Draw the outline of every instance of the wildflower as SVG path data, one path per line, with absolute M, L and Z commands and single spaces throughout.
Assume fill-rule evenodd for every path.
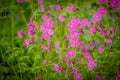
M 101 32 L 101 34 L 105 36 L 106 34 L 107 36 L 107 31 L 104 29 L 102 29 Z
M 75 28 L 79 27 L 80 23 L 80 19 L 78 18 L 72 18 L 70 22 L 68 24 L 69 28 Z
M 92 40 L 88 45 L 92 50 L 95 46 L 94 45 L 94 40 Z
M 46 45 L 42 45 L 42 50 L 44 51 L 48 50 L 48 47 Z
M 24 45 L 27 49 L 29 47 L 30 43 L 29 39 L 27 39 L 24 41 Z
M 92 28 L 86 31 L 90 34 L 95 34 L 97 30 L 96 31 L 96 27 L 92 27 Z
M 104 49 L 103 50 L 103 45 L 101 45 L 103 44 L 99 45 L 97 49 L 99 53 L 103 53 Z
M 18 3 L 22 3 L 24 1 L 22 0 L 17 0 Z
M 40 11 L 44 12 L 45 11 L 45 7 L 42 5 L 40 5 L 39 8 Z
M 80 22 L 79 27 L 81 28 L 86 26 L 90 26 L 92 24 L 86 19 L 82 19 Z
M 59 67 L 58 64 L 54 64 L 54 69 L 55 71 L 59 71 Z
M 61 11 L 62 9 L 62 8 L 58 3 L 56 6 L 56 10 Z
M 87 48 L 84 42 L 82 41 L 79 42 L 79 47 L 81 51 L 83 51 L 87 49 Z
M 120 72 L 118 72 L 116 78 L 116 80 L 120 80 Z
M 22 38 L 24 33 L 23 32 L 22 30 L 21 30 L 17 32 L 18 37 L 21 38 Z
M 115 29 L 113 28 L 112 27 L 109 31 L 109 35 L 112 37 L 115 33 Z
M 77 8 L 75 8 L 74 4 L 71 4 L 71 5 L 67 7 L 67 10 L 71 12 L 73 12 L 77 10 Z
M 43 2 L 43 0 L 38 0 L 38 4 L 42 4 Z
M 76 73 L 74 76 L 75 80 L 83 80 L 83 78 L 81 74 L 80 73 Z
M 77 68 L 73 68 L 72 70 L 74 74 L 77 74 L 78 73 L 78 69 Z
M 104 42 L 107 43 L 112 43 L 112 40 L 108 39 L 105 39 Z
M 88 61 L 92 60 L 91 55 L 92 54 L 88 51 L 84 51 L 83 54 L 83 55 L 87 61 Z
M 59 42 L 55 42 L 54 45 L 56 49 L 58 49 L 60 45 L 60 43 Z
M 120 0 L 110 0 L 110 4 L 114 9 L 119 11 L 120 9 Z
M 64 22 L 65 18 L 65 16 L 61 15 L 59 15 L 58 18 L 60 22 Z
M 101 17 L 104 17 L 107 13 L 106 9 L 102 6 L 100 6 L 98 10 L 93 16 L 94 21 L 99 21 L 103 18 Z
M 96 60 L 92 60 L 88 61 L 88 70 L 91 71 L 96 67 Z

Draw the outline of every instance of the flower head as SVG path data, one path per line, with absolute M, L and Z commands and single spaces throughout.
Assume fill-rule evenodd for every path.
M 83 80 L 83 78 L 81 74 L 80 73 L 76 73 L 74 76 L 75 80 Z
M 27 49 L 29 47 L 30 43 L 29 39 L 27 39 L 24 41 L 24 45 Z
M 60 22 L 64 22 L 65 18 L 65 16 L 61 15 L 59 15 L 58 18 Z
M 92 71 L 96 66 L 96 60 L 92 60 L 88 61 L 88 70 Z
M 24 33 L 23 32 L 22 30 L 21 30 L 17 32 L 18 37 L 21 38 L 22 38 Z
M 102 44 L 100 45 L 99 45 L 97 49 L 99 53 L 103 53 L 104 49 Z

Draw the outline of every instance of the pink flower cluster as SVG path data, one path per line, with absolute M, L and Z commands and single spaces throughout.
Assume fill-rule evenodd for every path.
M 46 17 L 44 17 L 43 21 L 44 19 L 44 22 L 41 26 L 42 38 L 46 40 L 49 39 L 50 39 L 50 38 L 54 33 L 53 29 L 54 23 L 50 18 Z M 46 14 L 46 16 L 47 16 L 47 15 Z
M 116 10 L 120 10 L 120 0 L 110 0 L 110 5 Z
M 71 5 L 67 7 L 67 10 L 71 12 L 73 12 L 77 10 L 77 8 L 73 5 L 75 4 L 71 4 Z
M 106 10 L 104 7 L 105 6 L 100 6 L 98 10 L 93 16 L 94 21 L 99 21 L 103 18 L 102 17 L 106 16 L 107 11 Z
M 69 60 L 69 59 L 77 57 L 76 56 L 76 51 L 72 50 L 73 51 L 67 51 L 65 56 L 64 56 L 66 63 L 66 64 L 70 65 Z M 72 67 L 72 64 L 71 65 Z
M 63 15 L 59 15 L 58 18 L 60 22 L 64 22 L 65 18 L 65 16 Z

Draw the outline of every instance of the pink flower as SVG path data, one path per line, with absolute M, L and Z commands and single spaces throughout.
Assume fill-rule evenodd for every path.
M 50 14 L 44 14 L 46 15 L 42 15 L 42 18 L 44 21 L 48 21 L 46 20 L 50 19 Z
M 120 9 L 120 0 L 110 0 L 110 4 L 114 9 L 119 11 Z
M 118 72 L 116 76 L 116 80 L 120 80 L 120 72 Z
M 42 50 L 44 51 L 48 50 L 48 47 L 46 45 L 42 45 Z
M 58 18 L 60 22 L 64 22 L 65 18 L 65 16 L 61 15 L 59 15 Z
M 92 60 L 91 55 L 92 54 L 88 51 L 84 51 L 83 54 L 83 55 L 87 61 L 88 61 Z
M 106 34 L 107 36 L 107 31 L 104 29 L 102 29 L 101 32 L 101 34 L 105 36 Z
M 29 47 L 30 43 L 29 39 L 27 39 L 24 41 L 24 45 L 27 49 Z
M 108 3 L 108 0 L 100 0 L 98 1 L 102 4 Z
M 83 51 L 87 49 L 87 48 L 86 44 L 82 41 L 79 42 L 79 47 L 81 51 Z
M 42 4 L 43 2 L 43 0 L 38 0 L 38 4 Z
M 115 33 L 115 29 L 113 28 L 112 27 L 109 31 L 110 36 L 112 37 Z
M 94 40 L 92 40 L 88 45 L 92 50 L 95 46 L 94 45 Z
M 17 32 L 18 37 L 21 38 L 22 38 L 24 33 L 23 32 L 22 30 L 21 30 Z
M 60 45 L 60 43 L 59 42 L 55 42 L 54 45 L 56 49 L 58 49 Z
M 22 3 L 24 1 L 22 0 L 17 0 L 18 3 Z
M 61 11 L 62 9 L 62 8 L 58 3 L 56 6 L 56 10 Z
M 94 21 L 100 21 L 102 18 L 103 17 L 107 14 L 107 12 L 105 8 L 103 7 L 105 6 L 100 6 L 98 10 L 93 16 Z
M 81 74 L 80 73 L 76 73 L 74 76 L 75 80 L 83 80 L 83 78 Z
M 71 4 L 71 5 L 67 7 L 67 10 L 71 12 L 73 12 L 77 10 L 77 8 L 75 8 L 74 4 Z
M 96 60 L 92 60 L 88 61 L 88 70 L 91 71 L 96 67 Z
M 90 26 L 92 24 L 86 19 L 82 19 L 80 22 L 79 27 L 81 28 L 86 26 Z
M 76 51 L 72 50 L 73 51 L 69 51 L 65 54 L 67 54 L 69 58 L 75 58 L 76 56 Z
M 37 23 L 33 21 L 33 18 L 31 16 L 29 23 L 27 25 L 28 29 L 29 28 L 37 29 Z
M 96 27 L 92 27 L 91 29 L 87 30 L 89 34 L 95 34 L 97 30 L 96 31 Z
M 75 29 L 80 26 L 80 19 L 78 18 L 72 18 L 70 22 L 68 24 L 69 28 L 73 29 L 74 27 Z
M 28 35 L 31 35 L 35 33 L 34 29 L 32 28 L 28 28 Z
M 104 49 L 103 50 L 103 45 L 99 45 L 97 49 L 99 53 L 103 53 Z
M 105 39 L 104 42 L 107 43 L 112 43 L 112 40 L 108 39 Z
M 101 79 L 101 75 L 102 74 L 98 73 L 95 75 L 97 79 Z
M 78 69 L 77 68 L 73 68 L 72 70 L 74 74 L 77 74 L 78 73 Z
M 58 64 L 54 64 L 54 69 L 55 71 L 59 71 L 59 67 Z
M 40 5 L 39 8 L 40 11 L 44 12 L 45 11 L 45 7 L 42 5 Z

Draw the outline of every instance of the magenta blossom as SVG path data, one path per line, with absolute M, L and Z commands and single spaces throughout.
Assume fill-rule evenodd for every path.
M 102 29 L 101 32 L 101 34 L 105 36 L 106 34 L 107 36 L 107 31 L 104 29 Z
M 105 39 L 104 42 L 107 43 L 112 43 L 112 40 L 108 39 Z
M 104 49 L 103 45 L 101 45 L 103 44 L 99 45 L 97 49 L 99 53 L 103 53 Z
M 92 60 L 88 61 L 88 70 L 91 71 L 96 67 L 96 60 Z
M 96 27 L 92 27 L 92 28 L 86 31 L 90 34 L 95 34 L 97 31 Z
M 30 43 L 29 39 L 27 39 L 24 41 L 24 45 L 27 49 L 29 47 Z
M 72 50 L 73 51 L 69 51 L 65 54 L 67 54 L 69 58 L 75 58 L 76 56 L 76 51 Z
M 58 3 L 56 6 L 56 10 L 61 11 L 62 9 L 62 8 Z
M 72 70 L 74 74 L 77 74 L 78 73 L 78 69 L 77 68 L 73 68 Z
M 59 15 L 58 18 L 60 22 L 64 22 L 65 18 L 65 16 L 61 15 Z
M 42 5 L 40 5 L 39 8 L 40 11 L 44 12 L 45 11 L 45 7 Z
M 115 33 L 115 29 L 113 28 L 112 27 L 109 31 L 109 35 L 112 37 Z
M 91 55 L 92 54 L 88 51 L 85 51 L 82 53 L 86 60 L 88 61 L 92 60 Z
M 118 72 L 116 76 L 116 80 L 120 80 L 120 72 Z
M 81 74 L 80 73 L 76 73 L 74 76 L 75 80 L 83 80 L 83 78 Z
M 21 30 L 17 32 L 18 37 L 21 38 L 22 38 L 24 34 L 22 30 Z
M 93 39 L 88 45 L 88 48 L 89 46 L 91 50 L 92 49 L 96 46 L 93 45 L 95 44 Z
M 110 5 L 116 10 L 120 10 L 120 0 L 110 0 Z
M 42 4 L 43 2 L 43 0 L 38 0 L 38 4 Z
M 73 12 L 77 10 L 77 8 L 75 8 L 74 4 L 71 4 L 71 5 L 67 7 L 67 10 L 71 12 Z
M 18 3 L 22 3 L 24 1 L 22 0 L 17 0 Z
M 42 45 L 42 50 L 44 51 L 48 50 L 48 47 L 46 45 Z
M 107 12 L 105 8 L 103 7 L 105 6 L 100 6 L 98 10 L 93 16 L 94 21 L 100 21 L 102 18 L 103 17 L 107 14 Z

